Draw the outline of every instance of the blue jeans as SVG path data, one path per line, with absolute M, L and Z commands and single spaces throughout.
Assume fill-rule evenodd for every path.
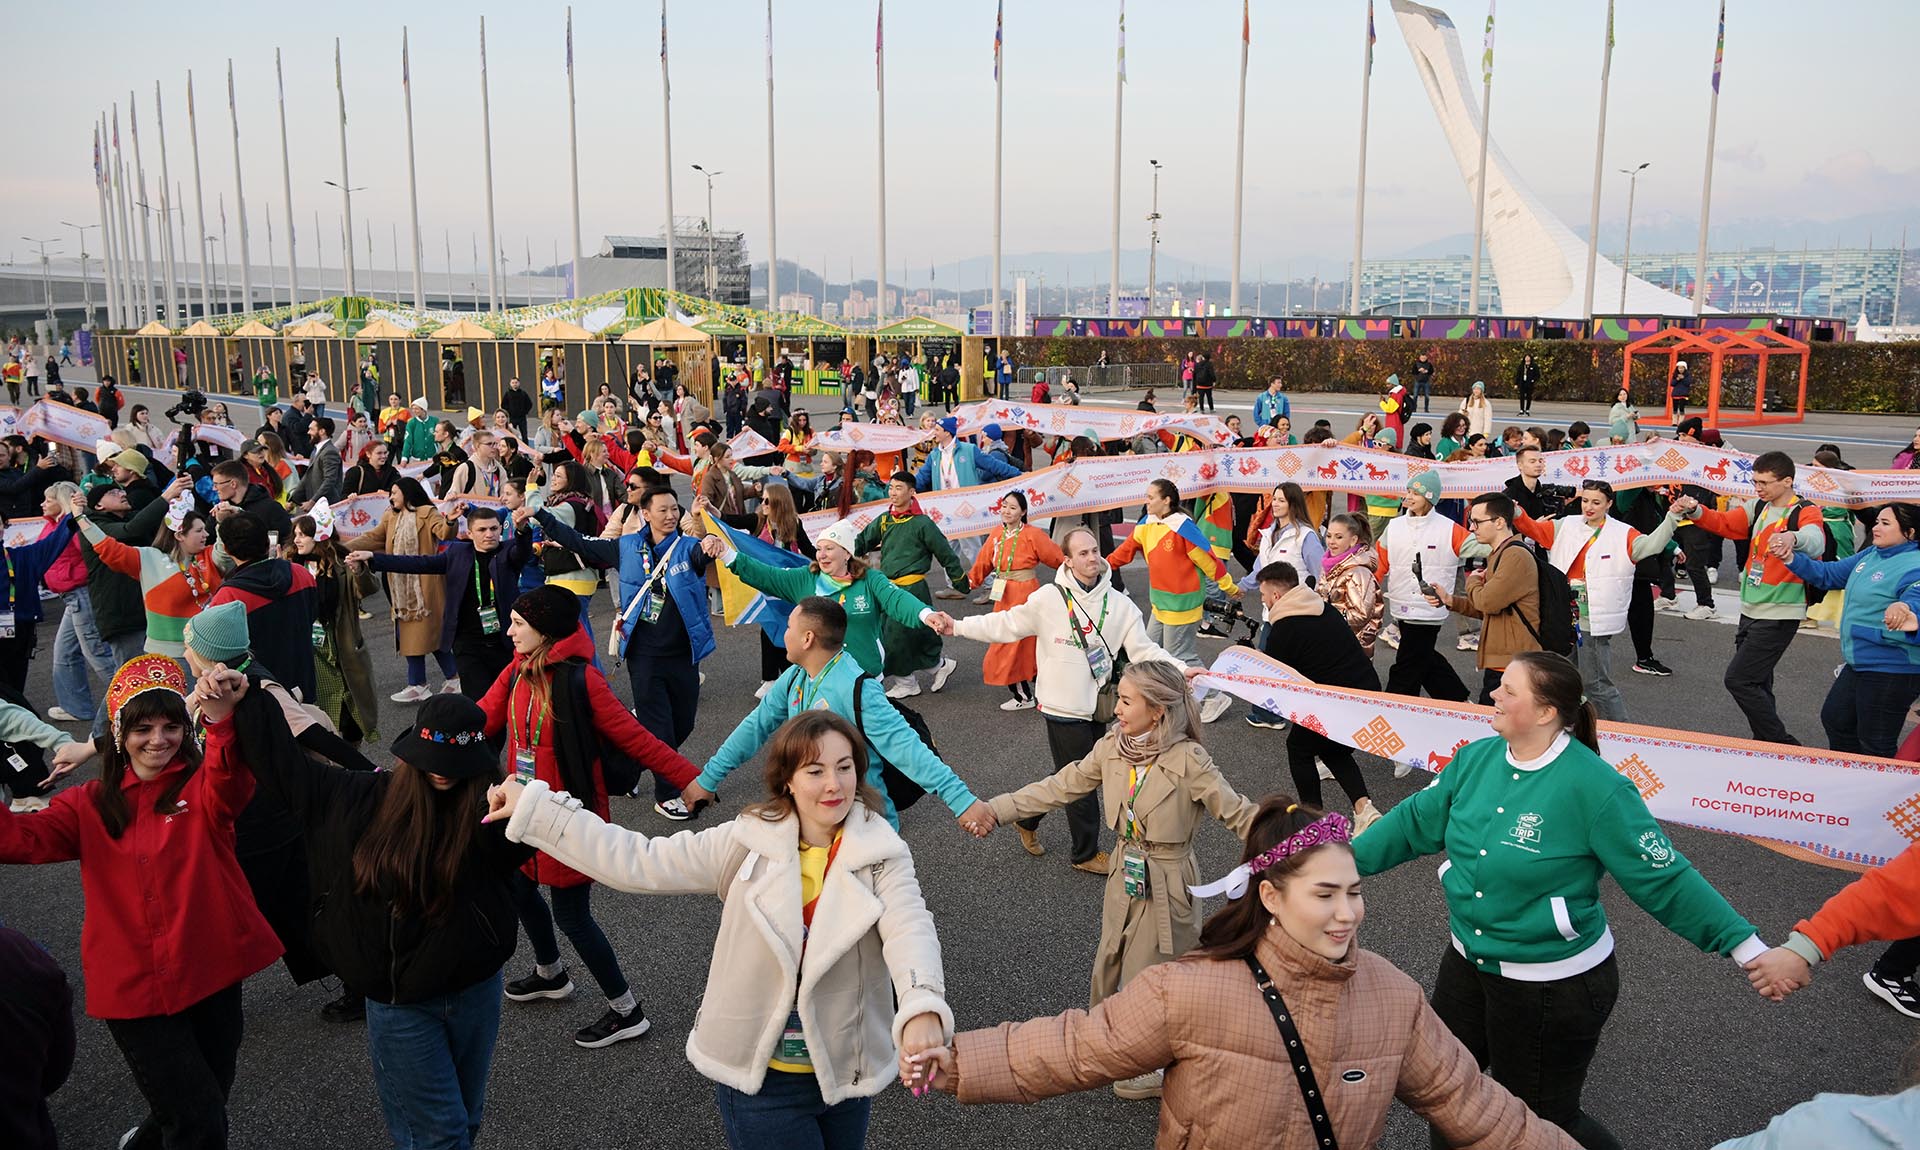
M 398 1150 L 469 1150 L 480 1127 L 488 1076 L 499 1025 L 503 990 L 501 973 L 497 972 L 469 987 L 420 1002 L 396 1006 L 368 999 L 365 1004 L 368 1045 L 383 1113 L 392 1141 Z
M 592 664 L 595 669 L 604 672 L 598 645 L 595 641 L 590 614 L 593 596 L 589 595 L 575 595 L 579 602 L 581 626 L 585 629 L 589 643 L 593 649 Z
M 411 686 L 426 686 L 427 678 L 425 656 L 406 655 L 405 659 L 407 684 Z M 449 679 L 457 677 L 458 669 L 451 651 L 443 649 L 435 651 L 433 655 L 443 677 Z
M 1416 376 L 1408 407 L 1409 413 L 1416 411 L 1424 398 L 1425 408 L 1430 414 L 1431 406 L 1431 396 L 1430 381 Z
M 89 670 L 100 676 L 103 692 L 118 666 L 112 648 L 98 636 L 88 590 L 83 587 L 63 594 L 64 610 L 55 638 L 53 678 L 56 702 L 79 721 L 90 722 L 95 712 L 94 696 L 88 677 Z
M 758 1150 L 763 1147 L 780 1147 L 784 1150 L 860 1150 L 864 1143 L 871 1112 L 870 1098 L 854 1098 L 829 1106 L 823 1102 L 815 1076 L 809 1073 L 791 1073 L 768 1069 L 758 1094 L 748 1094 L 722 1084 L 715 1084 L 715 1094 L 728 1144 L 734 1150 Z
M 537 963 L 548 965 L 559 963 L 560 953 L 554 927 L 558 924 L 609 1000 L 621 998 L 630 989 L 609 941 L 590 911 L 591 882 L 569 887 L 550 887 L 553 902 L 551 912 L 534 882 L 518 871 L 510 879 L 517 914 L 528 936 Z

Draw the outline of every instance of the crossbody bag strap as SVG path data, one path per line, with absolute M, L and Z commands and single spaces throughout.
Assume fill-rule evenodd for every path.
M 1296 1073 L 1296 1078 L 1314 1133 L 1317 1145 L 1324 1150 L 1337 1150 L 1337 1143 L 1325 1102 L 1305 1048 L 1291 1014 L 1278 989 L 1257 959 L 1249 953 L 1245 958 L 1285 1044 L 1285 1052 Z

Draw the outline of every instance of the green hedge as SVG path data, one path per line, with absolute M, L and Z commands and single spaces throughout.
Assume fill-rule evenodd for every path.
M 1483 380 L 1495 399 L 1512 397 L 1514 372 L 1523 354 L 1531 352 L 1542 369 L 1537 399 L 1611 403 L 1621 380 L 1624 343 L 1588 341 L 1398 340 L 1136 338 L 1132 339 L 1024 337 L 1009 341 L 1019 365 L 1087 365 L 1105 351 L 1113 363 L 1177 363 L 1189 350 L 1211 353 L 1221 388 L 1258 389 L 1278 373 L 1292 392 L 1364 392 L 1380 390 L 1387 375 L 1398 372 L 1405 381 L 1421 350 L 1427 351 L 1436 369 L 1436 393 L 1462 396 L 1474 380 Z M 1885 413 L 1920 413 L 1920 340 L 1901 343 L 1814 344 L 1811 350 L 1807 406 L 1810 410 Z M 1644 406 L 1664 394 L 1665 361 L 1636 357 L 1635 395 Z M 1769 393 L 1789 392 L 1797 387 L 1798 361 L 1777 356 L 1769 369 Z M 1725 388 L 1751 395 L 1753 371 L 1750 360 L 1743 367 L 1729 367 Z M 1695 404 L 1704 404 L 1705 375 L 1695 387 Z

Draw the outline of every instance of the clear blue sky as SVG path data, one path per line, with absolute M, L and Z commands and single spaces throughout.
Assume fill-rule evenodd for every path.
M 307 263 L 318 208 L 328 265 L 338 264 L 338 195 L 319 181 L 339 177 L 332 48 L 338 34 L 344 59 L 356 221 L 371 220 L 378 268 L 389 267 L 389 224 L 407 221 L 398 21 L 410 21 L 423 241 L 430 269 L 443 263 L 442 229 L 452 231 L 455 270 L 471 266 L 469 234 L 483 225 L 476 6 L 455 3 L 377 4 L 348 0 L 278 12 L 242 3 L 122 3 L 16 5 L 7 24 L 14 72 L 8 90 L 14 161 L 0 175 L 0 216 L 15 226 L 0 251 L 26 252 L 17 236 L 63 234 L 57 221 L 97 219 L 89 169 L 91 117 L 118 98 L 129 165 L 128 88 L 138 93 L 147 180 L 158 185 L 153 83 L 163 85 L 171 174 L 193 200 L 184 79 L 193 69 L 210 229 L 216 190 L 234 199 L 232 136 L 225 109 L 225 63 L 235 60 L 244 176 L 258 261 L 264 262 L 266 206 L 285 245 L 272 51 L 284 52 L 296 219 Z M 1898 0 L 1731 0 L 1719 132 L 1713 222 L 1796 221 L 1781 244 L 1833 242 L 1832 221 L 1896 216 L 1920 203 L 1920 137 L 1895 129 L 1920 32 L 1920 5 Z M 1245 274 L 1338 274 L 1351 238 L 1364 0 L 1255 0 L 1248 100 Z M 889 263 L 923 280 L 926 266 L 991 251 L 992 0 L 896 0 L 887 13 Z M 1111 0 L 1007 0 L 1005 251 L 1103 252 L 1109 244 L 1116 6 Z M 1229 0 L 1136 0 L 1129 5 L 1123 247 L 1145 246 L 1150 157 L 1161 160 L 1164 250 L 1224 267 L 1229 250 L 1240 5 Z M 780 256 L 835 275 L 873 274 L 875 173 L 872 0 L 775 0 Z M 1624 217 L 1625 185 L 1611 170 L 1647 159 L 1636 219 L 1697 219 L 1716 15 L 1715 0 L 1619 0 L 1603 220 Z M 766 258 L 764 2 L 677 0 L 671 10 L 676 211 L 703 214 L 706 185 L 688 164 L 715 166 L 718 226 L 745 229 L 755 261 Z M 1591 174 L 1604 0 L 1511 0 L 1500 6 L 1493 135 L 1543 198 L 1583 233 Z M 657 2 L 575 4 L 584 247 L 591 253 L 605 232 L 657 232 L 663 213 Z M 517 270 L 530 237 L 537 265 L 569 247 L 563 4 L 487 5 L 497 213 L 502 244 Z M 1471 229 L 1472 209 L 1385 0 L 1378 2 L 1367 254 L 1384 257 Z M 1486 0 L 1446 3 L 1474 59 Z

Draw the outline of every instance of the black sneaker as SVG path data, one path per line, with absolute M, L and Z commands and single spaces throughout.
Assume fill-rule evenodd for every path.
M 1257 712 L 1248 714 L 1245 721 L 1249 726 L 1279 731 L 1287 730 L 1289 724 L 1286 719 Z
M 650 1029 L 650 1023 L 637 1004 L 631 1013 L 623 1015 L 610 1006 L 596 1023 L 576 1031 L 575 1041 L 578 1046 L 590 1049 L 599 1049 L 624 1040 L 641 1037 Z
M 1655 676 L 1671 676 L 1675 672 L 1652 656 L 1636 661 L 1632 666 L 1632 670 L 1637 673 Z
M 558 975 L 551 977 L 543 977 L 536 971 L 528 976 L 507 983 L 504 992 L 509 1001 L 524 1002 L 539 999 L 565 999 L 573 994 L 574 986 L 566 970 L 562 969 Z
M 326 1021 L 334 1023 L 345 1023 L 361 1021 L 365 1016 L 365 999 L 363 995 L 349 990 L 344 990 L 339 997 L 323 1005 L 320 1011 L 321 1017 Z
M 653 808 L 657 814 L 674 821 L 686 821 L 693 818 L 693 813 L 681 798 L 677 796 L 661 802 L 656 802 Z
M 1216 625 L 1211 619 L 1203 621 L 1197 631 L 1199 635 L 1211 638 L 1230 638 L 1230 633 Z
M 1870 970 L 1862 975 L 1862 981 L 1869 991 L 1901 1013 L 1911 1018 L 1920 1019 L 1920 990 L 1911 978 L 1896 978 L 1878 974 Z

